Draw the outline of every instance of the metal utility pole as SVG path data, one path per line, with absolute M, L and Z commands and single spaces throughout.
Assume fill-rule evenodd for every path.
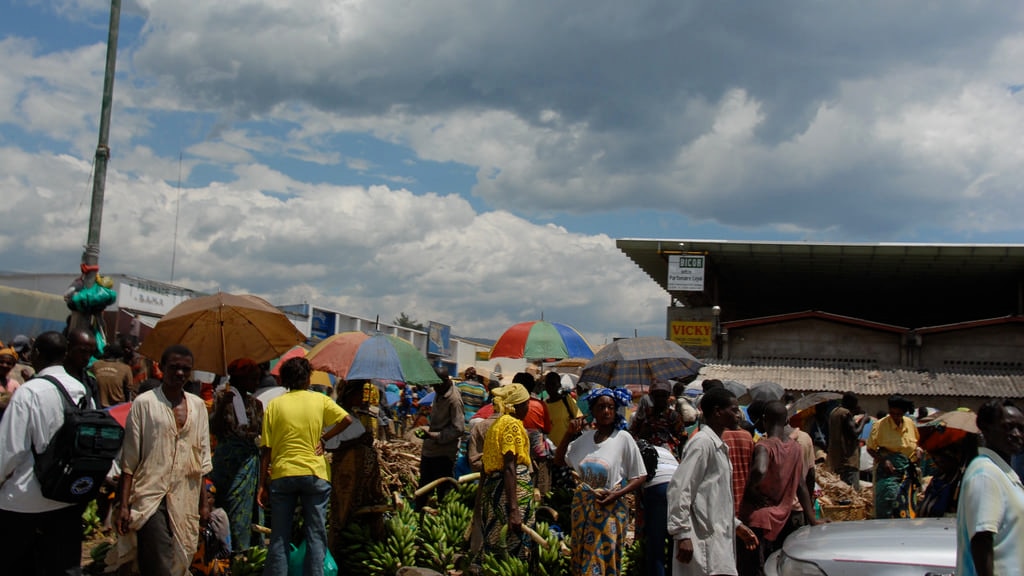
M 82 256 L 83 287 L 90 287 L 94 285 L 98 268 L 100 248 L 100 238 L 107 166 L 110 155 L 109 136 L 118 41 L 121 0 L 111 0 L 111 8 L 109 26 L 98 144 L 95 155 L 93 186 L 87 244 Z M 85 313 L 73 312 L 70 328 L 89 329 L 92 318 Z

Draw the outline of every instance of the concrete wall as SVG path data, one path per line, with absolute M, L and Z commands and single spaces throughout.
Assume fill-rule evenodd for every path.
M 902 335 L 873 329 L 814 318 L 809 318 L 770 324 L 729 329 L 724 359 L 731 362 L 741 362 L 766 358 L 791 358 L 795 360 L 805 360 L 810 359 L 862 363 L 879 366 L 899 366 Z
M 1010 323 L 938 333 L 921 335 L 921 342 L 919 367 L 935 371 L 965 369 L 1002 369 L 1019 370 L 1024 368 L 1024 324 Z

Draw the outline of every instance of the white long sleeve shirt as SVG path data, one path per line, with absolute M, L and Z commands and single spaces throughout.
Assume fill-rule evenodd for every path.
M 685 565 L 674 558 L 673 573 L 685 576 L 714 574 L 735 576 L 737 572 L 734 548 L 738 522 L 735 517 L 732 487 L 732 470 L 727 446 L 710 427 L 703 427 L 686 443 L 681 460 L 670 482 L 668 493 L 668 531 L 675 540 L 690 539 L 694 550 L 693 559 Z
M 86 393 L 86 387 L 58 365 L 45 368 L 32 379 L 19 387 L 17 394 L 12 395 L 10 403 L 0 423 L 0 478 L 4 482 L 0 486 L 0 509 L 22 513 L 43 513 L 74 505 L 45 498 L 42 494 L 40 485 L 34 473 L 34 451 L 42 453 L 64 422 L 64 406 L 60 393 L 51 382 L 38 377 L 47 375 L 58 378 L 76 405 Z

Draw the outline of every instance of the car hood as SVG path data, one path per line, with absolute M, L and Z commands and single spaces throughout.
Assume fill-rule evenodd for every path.
M 956 565 L 956 518 L 927 518 L 922 519 L 892 519 L 834 522 L 801 529 L 791 535 L 786 539 L 783 549 L 785 554 L 794 559 L 815 562 L 845 562 L 929 566 L 948 568 Z

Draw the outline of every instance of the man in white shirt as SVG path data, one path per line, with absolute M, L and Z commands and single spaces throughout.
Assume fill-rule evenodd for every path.
M 741 538 L 748 551 L 757 547 L 757 538 L 751 530 L 736 519 L 732 486 L 732 470 L 727 447 L 721 438 L 724 429 L 734 429 L 738 424 L 741 414 L 735 395 L 724 388 L 713 388 L 703 395 L 700 405 L 704 420 L 701 429 L 691 437 L 684 449 L 682 459 L 671 480 L 668 492 L 668 532 L 676 540 L 675 557 L 672 574 L 686 576 L 736 576 L 735 537 Z
M 81 516 L 84 506 L 55 501 L 44 497 L 34 471 L 34 452 L 42 453 L 64 422 L 64 403 L 54 383 L 40 376 L 55 377 L 77 404 L 87 392 L 85 386 L 67 372 L 63 366 L 69 343 L 59 332 L 46 332 L 37 337 L 31 353 L 36 376 L 18 388 L 0 424 L 0 478 L 4 479 L 0 487 L 0 539 L 5 549 L 3 573 L 30 574 L 35 573 L 81 575 Z M 74 345 L 80 348 L 95 347 L 95 340 L 87 334 L 76 333 Z

